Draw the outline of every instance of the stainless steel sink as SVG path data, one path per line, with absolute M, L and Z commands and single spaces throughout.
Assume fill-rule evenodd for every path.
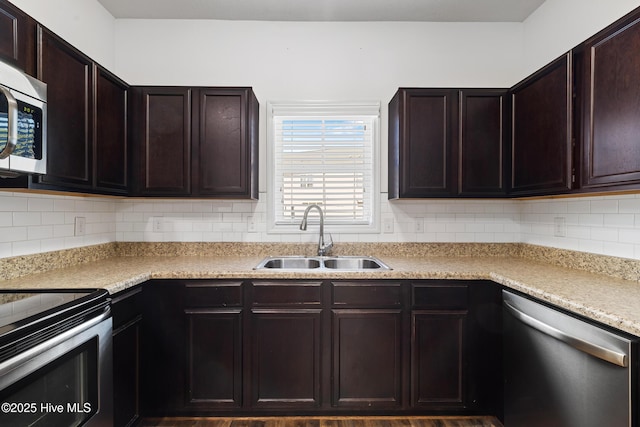
M 269 257 L 262 261 L 255 269 L 315 269 L 321 267 L 321 259 L 305 257 L 291 256 L 289 257 Z
M 316 257 L 294 256 L 271 256 L 262 260 L 254 269 L 259 270 L 265 269 L 290 270 L 327 270 L 354 271 L 389 270 L 392 269 L 375 257 L 365 256 L 354 256 L 330 257 L 320 256 Z
M 329 269 L 346 270 L 368 270 L 375 269 L 388 270 L 389 268 L 381 262 L 381 261 L 371 257 L 334 257 L 332 258 L 328 258 L 324 260 L 324 266 Z

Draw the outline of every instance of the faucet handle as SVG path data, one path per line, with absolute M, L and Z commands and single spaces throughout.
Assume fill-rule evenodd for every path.
M 329 242 L 327 245 L 323 240 L 323 254 L 326 255 L 330 251 L 334 244 L 333 242 L 331 233 L 328 234 L 329 238 Z

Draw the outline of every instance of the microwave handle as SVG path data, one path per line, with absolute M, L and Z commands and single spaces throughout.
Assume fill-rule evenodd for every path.
M 6 145 L 0 154 L 0 159 L 4 159 L 10 155 L 14 150 L 16 146 L 18 138 L 18 108 L 17 101 L 8 88 L 0 85 L 0 92 L 7 98 L 8 108 L 8 130 L 7 128 L 8 137 Z

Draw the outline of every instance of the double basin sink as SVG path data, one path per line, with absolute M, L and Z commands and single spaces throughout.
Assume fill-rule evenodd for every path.
M 257 270 L 314 270 L 321 269 L 328 270 L 355 271 L 390 270 L 390 268 L 377 258 L 369 256 L 313 256 L 309 257 L 305 256 L 272 256 L 264 259 L 254 268 Z

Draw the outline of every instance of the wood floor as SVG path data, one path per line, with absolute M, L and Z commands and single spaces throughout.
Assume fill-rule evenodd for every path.
M 144 419 L 137 427 L 502 427 L 501 423 L 495 418 L 491 417 L 363 417 L 276 417 L 254 418 L 228 418 L 209 417 L 205 418 L 172 418 Z

